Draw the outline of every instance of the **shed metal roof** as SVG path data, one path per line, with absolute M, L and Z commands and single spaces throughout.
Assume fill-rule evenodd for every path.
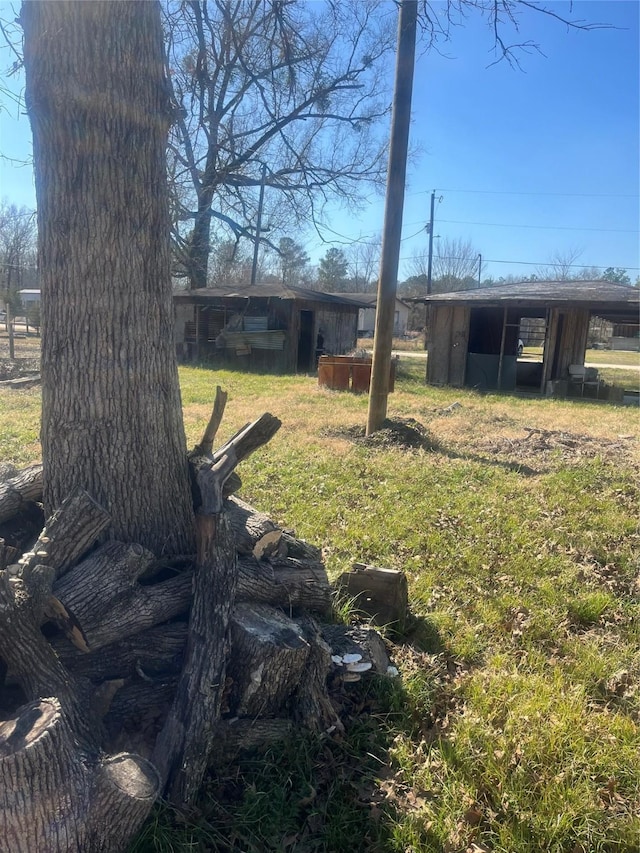
M 377 291 L 375 292 L 360 292 L 333 294 L 338 295 L 349 301 L 354 302 L 363 303 L 370 308 L 376 308 L 377 304 Z M 404 304 L 408 301 L 396 295 L 396 301 Z
M 191 302 L 204 303 L 226 298 L 276 298 L 284 300 L 321 302 L 337 305 L 361 307 L 367 307 L 366 303 L 360 303 L 353 299 L 347 299 L 345 294 L 334 294 L 298 287 L 287 286 L 280 283 L 264 283 L 266 284 L 213 288 L 204 288 L 193 290 L 184 290 L 174 291 L 174 300 L 181 302 Z
M 471 290 L 432 294 L 428 296 L 411 298 L 405 301 L 430 304 L 466 304 L 470 306 L 540 308 L 560 307 L 589 309 L 592 313 L 615 322 L 623 318 L 637 323 L 640 319 L 640 288 L 600 280 L 590 281 L 539 281 L 479 288 Z

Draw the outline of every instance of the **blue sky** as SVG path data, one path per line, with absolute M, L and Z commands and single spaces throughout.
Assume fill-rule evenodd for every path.
M 555 253 L 582 250 L 575 264 L 628 267 L 633 280 L 640 272 L 630 269 L 640 267 L 639 233 L 640 53 L 639 8 L 637 0 L 573 3 L 573 18 L 613 24 L 617 29 L 574 32 L 543 14 L 528 12 L 522 16 L 521 38 L 538 42 L 544 54 L 520 54 L 523 71 L 514 70 L 504 62 L 493 66 L 492 35 L 485 22 L 472 13 L 440 54 L 433 52 L 418 57 L 415 70 L 411 146 L 420 152 L 410 165 L 404 215 L 401 264 L 415 252 L 427 246 L 423 225 L 429 220 L 430 193 L 435 188 L 443 199 L 436 207 L 434 233 L 450 238 L 470 239 L 484 259 L 544 263 Z M 332 217 L 332 230 L 353 238 L 381 232 L 384 202 L 379 198 L 357 220 L 337 210 Z M 533 271 L 534 266 L 486 262 L 482 274 L 498 276 Z M 559 13 L 569 13 L 569 3 L 548 1 L 547 6 Z
M 574 1 L 571 17 L 614 25 L 615 29 L 573 31 L 547 16 L 527 10 L 521 19 L 521 38 L 537 42 L 544 54 L 520 54 L 523 71 L 514 70 L 504 62 L 492 66 L 492 35 L 485 22 L 472 12 L 440 52 L 421 53 L 416 62 L 411 143 L 414 154 L 409 169 L 403 224 L 400 278 L 408 274 L 407 261 L 425 245 L 431 191 L 437 188 L 436 235 L 470 240 L 483 257 L 483 277 L 529 273 L 556 253 L 581 252 L 575 264 L 627 267 L 633 280 L 640 272 L 640 155 L 640 5 L 636 0 Z M 18 166 L 31 155 L 28 119 L 4 96 L 0 127 L 0 196 L 20 205 L 36 205 L 30 166 Z M 334 246 L 380 234 L 383 220 L 383 198 L 373 198 L 358 215 L 337 209 L 331 212 L 331 228 L 341 236 Z M 306 248 L 316 262 L 328 247 L 310 239 Z M 569 2 L 547 0 L 548 7 L 560 14 L 569 14 Z M 4 68 L 10 60 L 4 51 L 0 58 Z M 8 4 L 0 3 L 5 19 Z

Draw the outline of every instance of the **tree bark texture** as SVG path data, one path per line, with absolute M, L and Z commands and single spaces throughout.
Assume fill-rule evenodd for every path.
M 188 607 L 191 590 L 190 578 L 180 575 L 157 584 L 145 585 L 138 583 L 138 579 L 152 563 L 153 555 L 138 545 L 127 545 L 117 542 L 108 542 L 69 572 L 54 585 L 53 594 L 62 604 L 70 622 L 70 629 L 67 633 L 71 640 L 86 651 L 95 650 L 154 626 L 176 616 Z M 76 631 L 80 631 L 81 637 L 76 636 Z
M 109 527 L 110 521 L 108 513 L 83 490 L 79 489 L 64 500 L 62 504 L 46 522 L 45 527 L 32 549 L 19 560 L 23 571 L 39 564 L 46 564 L 55 570 L 57 578 L 77 563 L 78 559 L 93 546 L 101 534 Z
M 63 851 L 90 851 L 94 853 L 116 853 L 124 849 L 135 831 L 145 819 L 158 793 L 158 776 L 152 765 L 140 756 L 122 754 L 95 760 L 78 748 L 74 730 L 69 724 L 57 699 L 42 699 L 21 707 L 14 718 L 0 722 L 0 853 L 59 853 Z
M 229 622 L 235 598 L 237 579 L 237 555 L 230 527 L 224 513 L 213 515 L 198 513 L 198 551 L 187 644 L 182 672 L 170 712 L 158 739 L 153 755 L 154 765 L 158 768 L 162 782 L 168 781 L 172 801 L 180 806 L 192 802 L 203 780 L 214 745 L 215 726 L 219 719 L 226 674 Z
M 11 478 L 0 483 L 0 523 L 5 521 L 19 513 L 26 503 L 40 499 L 42 492 L 42 465 L 34 465 L 24 469 Z
M 112 537 L 138 543 L 157 553 L 186 553 L 194 551 L 194 527 L 175 354 L 169 256 L 169 220 L 165 170 L 165 147 L 170 118 L 170 102 L 165 78 L 160 6 L 155 2 L 44 2 L 33 0 L 22 5 L 27 102 L 33 135 L 43 322 L 42 344 L 44 503 L 47 516 L 77 487 L 82 487 L 112 516 Z

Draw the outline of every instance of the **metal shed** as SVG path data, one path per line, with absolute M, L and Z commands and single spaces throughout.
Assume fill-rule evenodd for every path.
M 482 389 L 521 390 L 553 394 L 558 386 L 553 384 L 569 381 L 569 365 L 584 365 L 589 321 L 594 316 L 616 323 L 639 326 L 640 292 L 637 288 L 601 281 L 540 281 L 437 294 L 413 300 L 427 304 L 427 342 L 428 346 L 427 379 L 428 384 L 474 387 Z M 537 327 L 542 350 L 541 360 L 518 359 L 518 343 L 530 336 L 532 326 Z
M 358 312 L 362 305 L 333 294 L 278 284 L 261 284 L 252 286 L 175 291 L 174 298 L 177 357 L 182 360 L 212 360 L 249 369 L 277 372 L 311 372 L 315 370 L 319 354 L 326 353 L 340 355 L 356 348 Z

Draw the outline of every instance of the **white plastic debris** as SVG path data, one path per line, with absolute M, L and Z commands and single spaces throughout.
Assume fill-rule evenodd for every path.
M 387 675 L 391 677 L 398 677 L 399 675 L 399 671 L 395 666 L 391 665 L 390 664 L 387 668 Z
M 351 654 L 346 654 L 342 656 L 342 660 L 345 664 L 349 664 L 356 663 L 362 660 L 362 655 L 355 653 L 349 653 Z
M 354 672 L 358 673 L 365 672 L 372 668 L 372 662 L 359 662 L 351 663 L 347 664 L 347 670 L 350 672 Z

